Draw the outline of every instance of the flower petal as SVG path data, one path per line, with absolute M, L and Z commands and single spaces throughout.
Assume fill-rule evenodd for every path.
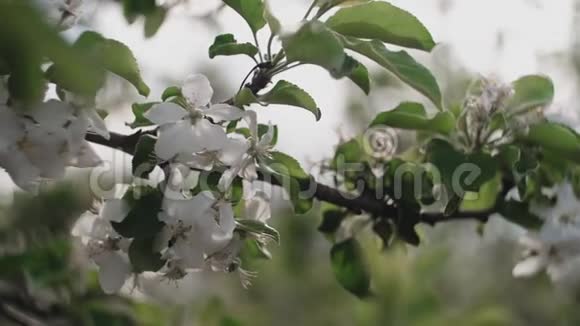
M 526 258 L 518 263 L 514 268 L 512 272 L 513 276 L 517 278 L 528 277 L 534 276 L 545 268 L 546 268 L 547 262 L 546 257 L 540 255 L 538 256 L 533 256 Z
M 165 124 L 177 122 L 187 116 L 188 112 L 180 106 L 174 103 L 168 102 L 156 104 L 144 114 L 144 117 L 156 124 L 160 126 Z
M 243 155 L 246 153 L 249 148 L 250 144 L 247 140 L 232 139 L 228 138 L 224 145 L 219 153 L 219 159 L 224 165 L 228 166 L 232 166 L 239 162 L 243 159 Z
M 191 235 L 187 237 L 187 240 L 180 238 L 176 241 L 172 248 L 176 256 L 181 259 L 185 267 L 189 269 L 199 269 L 203 267 L 205 262 L 204 257 L 203 250 L 202 246 L 198 243 L 197 238 Z
M 181 121 L 172 125 L 168 125 L 160 130 L 158 139 L 155 145 L 155 151 L 158 157 L 164 160 L 169 160 L 181 153 L 192 153 L 201 151 L 203 148 L 196 142 L 198 135 L 194 134 L 192 127 L 189 121 Z
M 130 205 L 126 200 L 122 199 L 109 199 L 104 203 L 100 214 L 102 218 L 108 221 L 115 222 L 122 222 L 126 216 L 127 216 L 131 209 Z
M 229 121 L 237 120 L 242 118 L 244 114 L 244 111 L 234 106 L 226 104 L 216 104 L 211 106 L 209 110 L 204 110 L 204 115 L 208 116 L 214 120 L 214 122 Z
M 39 124 L 43 130 L 50 132 L 58 131 L 63 129 L 68 121 L 75 118 L 73 114 L 75 109 L 67 103 L 56 100 L 50 100 L 34 107 L 28 112 L 35 122 Z
M 31 164 L 27 157 L 20 151 L 13 151 L 9 153 L 0 153 L 0 167 L 4 168 L 16 185 L 22 189 L 29 192 L 36 193 L 40 184 L 40 171 L 38 168 Z
M 182 87 L 182 91 L 183 95 L 187 98 L 188 102 L 194 107 L 201 107 L 209 104 L 213 95 L 213 90 L 209 81 L 207 77 L 201 74 L 196 74 L 188 77 L 185 81 Z
M 99 282 L 103 291 L 108 294 L 113 294 L 119 291 L 129 276 L 131 270 L 128 262 L 117 252 L 106 252 L 100 255 L 99 255 L 94 258 L 96 264 L 99 265 Z
M 86 109 L 85 111 L 87 115 L 88 121 L 89 119 L 90 130 L 94 132 L 99 135 L 105 139 L 109 140 L 110 138 L 110 134 L 103 118 L 98 114 L 96 110 L 92 109 Z
M 69 164 L 71 166 L 81 168 L 86 168 L 99 166 L 102 162 L 101 158 L 97 154 L 93 149 L 89 143 L 83 140 L 81 147 L 77 153 L 73 157 Z
M 230 238 L 232 235 L 235 228 L 235 224 L 234 215 L 233 209 L 231 203 L 227 202 L 221 202 L 218 204 L 219 214 L 219 224 L 221 231 L 216 237 L 221 239 L 225 237 Z
M 244 119 L 248 125 L 252 139 L 252 141 L 254 144 L 258 142 L 258 129 L 257 116 L 256 112 L 255 112 L 251 110 L 246 110 L 245 113 Z
M 224 146 L 227 139 L 226 133 L 222 127 L 218 125 L 213 124 L 205 119 L 200 119 L 194 124 L 193 128 L 193 132 L 195 140 L 202 149 L 210 151 L 216 150 L 220 150 Z
M 258 221 L 265 222 L 271 217 L 271 211 L 269 201 L 267 198 L 266 194 L 260 191 L 256 191 L 252 197 L 252 198 L 246 201 L 245 210 L 245 217 L 249 219 L 253 219 Z

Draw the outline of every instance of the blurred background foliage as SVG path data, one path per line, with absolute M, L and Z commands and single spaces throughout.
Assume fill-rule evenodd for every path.
M 543 276 L 524 281 L 512 279 L 511 272 L 515 259 L 514 238 L 518 231 L 500 219 L 493 219 L 485 227 L 472 221 L 421 228 L 422 246 L 410 249 L 398 243 L 383 251 L 379 239 L 368 237 L 360 239 L 373 277 L 373 296 L 361 301 L 344 290 L 334 280 L 329 255 L 331 245 L 317 229 L 321 219 L 317 209 L 305 216 L 295 216 L 283 207 L 274 212 L 274 222 L 282 237 L 281 245 L 271 248 L 272 260 L 266 261 L 246 253 L 250 263 L 246 268 L 260 273 L 248 290 L 244 290 L 236 276 L 196 274 L 179 284 L 167 281 L 156 284 L 136 279 L 120 296 L 106 296 L 100 291 L 94 270 L 69 235 L 75 219 L 92 206 L 93 198 L 89 190 L 87 171 L 74 170 L 65 182 L 46 186 L 38 197 L 16 193 L 11 201 L 0 208 L 0 325 L 205 325 L 233 326 L 240 325 L 450 325 L 580 325 L 580 315 L 575 298 L 553 288 Z M 39 13 L 4 0 L 0 5 L 0 71 L 20 78 L 9 82 L 24 99 L 36 99 L 45 87 L 41 67 L 47 58 L 66 67 L 62 73 L 82 90 L 93 92 L 100 83 L 98 66 L 69 47 L 68 33 L 64 39 L 41 21 Z M 390 97 L 389 102 L 412 97 L 391 75 L 374 73 L 374 92 L 368 99 L 354 89 L 346 94 L 347 111 L 343 120 L 347 130 L 362 131 L 377 110 L 384 109 L 383 98 Z M 149 1 L 89 1 L 91 8 L 82 23 L 89 29 L 93 23 L 91 13 L 113 2 L 129 21 L 144 18 L 145 36 L 151 37 L 168 12 Z M 454 61 L 452 51 L 443 49 L 430 64 L 442 82 L 448 106 L 457 105 L 473 76 Z M 102 107 L 122 107 L 137 97 L 136 93 L 113 77 L 108 77 Z M 206 71 L 212 77 L 218 97 L 226 97 L 233 84 L 226 70 Z M 569 52 L 554 54 L 563 65 L 574 64 L 568 73 L 576 80 L 578 72 L 578 42 L 574 41 Z M 221 10 L 218 2 L 189 16 L 215 27 L 215 10 Z M 169 75 L 156 75 L 156 83 L 166 86 L 176 82 Z M 454 0 L 441 0 L 443 14 Z M 190 0 L 192 9 L 201 1 Z

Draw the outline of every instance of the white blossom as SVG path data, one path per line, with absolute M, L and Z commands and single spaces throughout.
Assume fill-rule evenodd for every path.
M 207 256 L 223 248 L 232 238 L 235 225 L 233 209 L 231 204 L 223 199 L 215 198 L 211 192 L 202 192 L 192 198 L 179 200 L 169 199 L 164 200 L 163 209 L 158 218 L 166 224 L 160 235 L 160 241 L 161 247 L 167 246 L 177 258 L 181 259 L 188 269 L 199 269 L 203 268 Z
M 102 290 L 109 295 L 118 292 L 131 275 L 131 267 L 127 253 L 131 241 L 122 237 L 114 231 L 109 220 L 95 215 L 91 213 L 85 213 L 77 222 L 72 232 L 73 236 L 79 237 L 87 252 L 89 257 L 99 267 L 99 280 Z
M 214 91 L 207 78 L 202 75 L 193 75 L 186 80 L 182 87 L 182 92 L 186 99 L 185 108 L 177 104 L 168 102 L 155 105 L 145 114 L 146 118 L 159 126 L 159 138 L 155 146 L 155 151 L 158 157 L 167 161 L 179 155 L 189 155 L 200 152 L 221 150 L 227 144 L 227 137 L 223 127 L 214 123 L 240 119 L 244 112 L 236 107 L 225 104 L 209 104 Z
M 244 179 L 251 181 L 256 180 L 258 176 L 256 164 L 267 162 L 270 158 L 270 151 L 272 150 L 275 130 L 273 126 L 270 124 L 267 132 L 260 137 L 258 131 L 257 114 L 253 111 L 249 110 L 245 112 L 244 118 L 249 127 L 250 133 L 248 148 L 246 154 L 244 155 L 224 173 L 220 182 L 220 188 L 223 190 L 228 189 L 236 176 L 240 176 Z
M 531 209 L 546 221 L 538 233 L 531 232 L 520 238 L 520 244 L 524 247 L 523 257 L 514 268 L 513 273 L 514 277 L 526 277 L 535 275 L 540 272 L 545 270 L 555 283 L 568 282 L 568 278 L 578 274 L 580 266 L 577 262 L 580 258 L 580 202 L 576 197 L 570 184 L 565 183 L 557 187 L 555 191 L 558 195 L 555 207 L 548 207 L 536 205 Z
M 85 139 L 89 123 L 87 119 L 77 114 L 75 109 L 63 102 L 51 100 L 26 109 L 15 110 L 8 106 L 0 105 L 0 166 L 8 172 L 15 183 L 21 188 L 28 191 L 35 191 L 43 178 L 54 179 L 63 177 L 66 166 L 85 167 L 93 167 L 98 165 L 101 161 Z

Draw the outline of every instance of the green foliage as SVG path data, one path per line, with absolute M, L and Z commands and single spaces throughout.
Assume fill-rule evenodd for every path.
M 150 126 L 155 125 L 143 115 L 156 104 L 159 102 L 148 102 L 146 103 L 134 103 L 132 106 L 132 112 L 134 116 L 134 121 L 126 125 L 132 128 L 138 128 Z
M 363 298 L 370 296 L 370 276 L 365 263 L 361 247 L 355 239 L 348 239 L 333 246 L 330 253 L 332 268 L 335 276 L 340 285 L 350 292 L 358 297 Z
M 404 102 L 392 110 L 379 113 L 375 118 L 370 125 L 371 127 L 384 125 L 396 128 L 426 131 L 430 131 L 446 135 L 450 134 L 455 128 L 455 118 L 451 112 L 439 112 L 431 119 L 428 118 L 425 109 L 421 103 Z
M 498 212 L 506 219 L 525 228 L 532 230 L 538 230 L 543 224 L 543 220 L 534 214 L 530 212 L 528 203 L 520 202 L 512 200 L 507 200 L 509 201 L 502 202 L 498 208 Z
M 406 47 L 429 51 L 436 45 L 429 32 L 421 22 L 416 17 L 409 13 L 386 2 L 378 1 L 351 7 L 344 8 L 340 10 L 326 22 L 327 26 L 341 34 L 352 37 L 377 40 L 388 43 Z
M 64 281 L 69 275 L 65 272 L 68 264 L 71 247 L 68 238 L 59 238 L 51 241 L 40 247 L 29 248 L 21 254 L 12 254 L 0 256 L 0 263 L 3 267 L 0 273 L 1 278 L 16 279 L 22 276 L 22 274 L 26 274 L 39 284 L 45 286 L 55 285 Z
M 543 122 L 531 126 L 528 134 L 521 138 L 526 142 L 540 146 L 544 149 L 554 153 L 562 157 L 576 162 L 580 162 L 580 137 L 574 130 L 564 125 L 557 123 Z
M 155 155 L 154 149 L 157 138 L 151 135 L 145 134 L 139 138 L 132 160 L 132 171 L 134 176 L 140 178 L 146 179 L 156 166 L 158 162 Z
M 260 97 L 261 101 L 272 104 L 278 104 L 294 106 L 303 108 L 313 113 L 318 121 L 321 117 L 321 112 L 313 98 L 306 92 L 297 86 L 286 81 L 281 80 L 267 93 Z
M 442 97 L 440 89 L 436 80 L 429 70 L 417 62 L 406 51 L 398 51 L 396 52 L 388 50 L 380 41 L 363 41 L 352 38 L 344 37 L 340 37 L 345 47 L 365 56 L 374 61 L 395 75 L 405 83 L 417 90 L 431 100 L 438 108 L 442 108 Z
M 97 90 L 101 85 L 103 80 L 103 74 L 105 70 L 117 75 L 131 83 L 142 96 L 149 96 L 150 89 L 142 79 L 137 62 L 130 49 L 125 45 L 115 40 L 105 38 L 98 33 L 89 31 L 82 34 L 75 43 L 74 46 L 84 56 L 91 59 L 97 67 L 102 67 L 99 77 L 100 81 L 96 88 L 90 91 L 95 94 Z M 69 76 L 63 72 L 64 66 L 56 63 L 48 69 L 47 74 L 48 78 L 62 88 L 75 92 L 81 92 L 84 91 L 77 86 L 78 76 Z
M 145 18 L 144 33 L 147 38 L 153 37 L 158 31 L 163 24 L 168 13 L 167 9 L 161 7 L 157 7 L 154 11 L 146 15 Z
M 547 105 L 551 103 L 554 97 L 554 86 L 551 80 L 547 77 L 535 75 L 528 75 L 520 78 L 513 83 L 515 93 L 508 104 L 507 111 L 513 114 L 524 112 L 529 109 L 533 109 L 538 107 Z
M 257 53 L 258 55 L 258 48 L 250 43 L 238 43 L 235 39 L 233 34 L 223 34 L 216 37 L 214 43 L 210 46 L 209 51 L 209 57 L 213 58 L 217 56 L 228 56 L 235 55 L 244 54 L 252 58 L 254 58 Z
M 243 17 L 250 27 L 253 33 L 255 34 L 266 25 L 266 21 L 264 17 L 264 11 L 265 9 L 262 0 L 223 0 L 225 4 L 235 10 L 239 15 Z
M 428 161 L 436 167 L 441 179 L 440 181 L 445 187 L 448 198 L 445 213 L 450 215 L 460 208 L 461 201 L 466 192 L 479 192 L 482 186 L 496 176 L 499 168 L 496 160 L 490 155 L 486 153 L 480 152 L 465 154 L 454 149 L 452 145 L 445 141 L 440 139 L 433 139 L 428 146 Z
M 350 79 L 367 95 L 370 93 L 370 82 L 369 73 L 367 67 L 361 63 L 349 56 L 345 59 L 348 61 L 353 60 L 354 67 L 348 77 Z
M 133 187 L 127 191 L 123 199 L 131 204 L 131 209 L 126 217 L 120 222 L 111 222 L 115 231 L 124 237 L 129 238 L 147 238 L 155 236 L 161 230 L 163 223 L 158 220 L 158 213 L 160 212 L 163 198 L 163 194 L 155 189 L 143 187 Z
M 298 179 L 308 179 L 310 178 L 309 174 L 305 172 L 298 161 L 294 158 L 287 154 L 277 151 L 270 152 L 272 160 L 268 166 L 270 168 L 276 172 L 280 174 L 286 175 Z
M 168 100 L 172 99 L 176 97 L 181 97 L 183 96 L 182 91 L 180 87 L 172 86 L 167 88 L 166 88 L 162 94 L 161 98 L 164 102 Z
M 139 273 L 148 271 L 155 272 L 159 270 L 165 265 L 165 261 L 161 258 L 161 254 L 154 251 L 155 237 L 140 237 L 134 239 L 129 247 L 128 253 L 133 270 L 134 273 Z
M 243 108 L 244 106 L 248 106 L 251 104 L 259 102 L 255 95 L 249 88 L 245 87 L 244 87 L 235 95 L 234 99 L 234 103 L 236 107 Z
M 2 1 L 0 5 L 0 55 L 4 73 L 11 72 L 10 91 L 13 98 L 26 103 L 34 102 L 42 99 L 41 89 L 45 84 L 40 65 L 48 60 L 61 66 L 60 74 L 62 78 L 76 83 L 75 87 L 82 94 L 93 93 L 99 88 L 101 81 L 97 67 L 90 62 L 78 51 L 67 44 L 57 33 L 55 29 L 47 25 L 36 10 L 31 7 L 28 1 Z
M 312 21 L 304 24 L 295 34 L 282 38 L 282 44 L 286 54 L 288 62 L 299 62 L 321 66 L 329 71 L 333 77 L 338 78 L 350 75 L 356 66 L 354 60 L 347 60 L 347 56 L 344 52 L 344 47 L 336 35 L 321 23 L 317 21 Z
M 322 220 L 317 230 L 323 234 L 332 235 L 340 228 L 342 221 L 346 218 L 348 214 L 346 211 L 339 209 L 330 209 L 323 212 L 322 216 Z

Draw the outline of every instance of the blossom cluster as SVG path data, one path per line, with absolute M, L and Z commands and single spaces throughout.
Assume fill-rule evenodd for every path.
M 463 105 L 463 114 L 460 120 L 462 137 L 468 148 L 472 148 L 490 144 L 496 146 L 512 142 L 518 134 L 526 133 L 531 125 L 538 123 L 544 119 L 544 107 L 540 105 L 521 111 L 516 110 L 509 106 L 515 95 L 514 85 L 510 84 L 505 84 L 493 78 L 482 78 L 474 82 L 469 89 Z
M 258 189 L 258 163 L 269 158 L 268 152 L 272 147 L 274 131 L 271 125 L 263 135 L 259 135 L 256 113 L 252 111 L 245 111 L 227 104 L 210 104 L 214 91 L 204 75 L 193 75 L 186 79 L 181 88 L 182 96 L 175 100 L 156 104 L 145 113 L 145 117 L 155 125 L 158 137 L 154 147 L 155 162 L 164 168 L 166 179 L 152 192 L 158 192 L 162 199 L 156 219 L 163 226 L 154 234 L 149 254 L 157 255 L 162 264 L 150 272 L 160 277 L 171 280 L 178 280 L 195 271 L 209 270 L 227 272 L 238 272 L 244 285 L 248 284 L 251 273 L 241 268 L 240 253 L 246 240 L 254 241 L 261 249 L 269 239 L 275 239 L 266 223 L 270 216 L 269 196 Z M 88 213 L 79 222 L 73 233 L 82 239 L 88 254 L 99 267 L 100 280 L 103 290 L 108 293 L 117 292 L 132 275 L 140 273 L 132 263 L 130 254 L 132 243 L 140 240 L 119 234 L 113 225 L 123 222 L 134 208 L 132 204 L 140 198 L 133 192 L 127 192 L 122 198 L 105 200 L 100 206 L 98 214 Z M 222 122 L 246 121 L 249 131 L 249 137 L 228 134 Z M 216 187 L 203 188 L 203 171 L 216 171 L 222 175 Z M 242 198 L 233 198 L 234 187 L 241 184 Z M 196 186 L 188 182 L 195 177 L 199 179 Z
M 108 133 L 104 127 L 104 122 L 94 109 L 78 107 L 73 104 L 53 99 L 37 103 L 18 103 L 10 99 L 4 84 L 0 79 L 0 167 L 6 170 L 16 185 L 25 190 L 35 193 L 43 179 L 57 179 L 63 177 L 66 166 L 83 167 L 96 167 L 100 162 L 99 158 L 85 139 L 87 132 L 97 132 L 108 138 Z

